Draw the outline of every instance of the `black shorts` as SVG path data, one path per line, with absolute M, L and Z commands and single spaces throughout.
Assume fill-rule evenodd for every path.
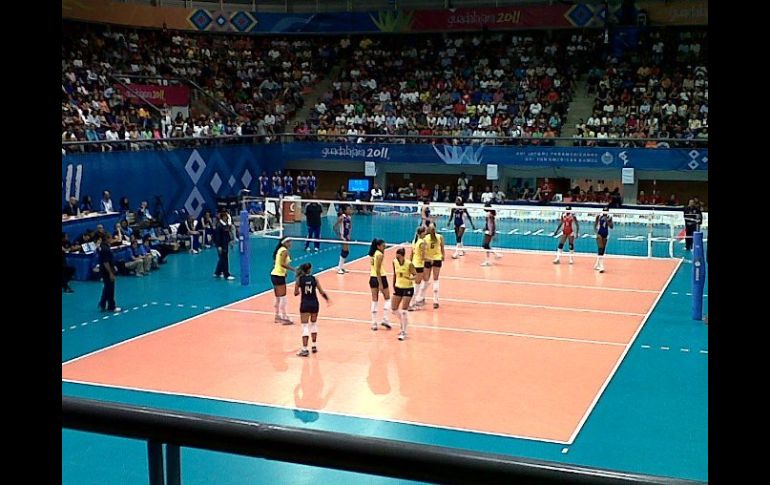
M 394 287 L 394 292 L 395 296 L 408 297 L 412 297 L 414 294 L 414 288 L 404 288 Z
M 378 284 L 377 277 L 373 276 L 370 276 L 369 284 L 370 288 L 378 288 Z M 381 276 L 381 280 L 383 289 L 387 289 L 388 288 L 388 284 L 387 277 L 385 276 Z
M 424 267 L 415 267 L 416 274 L 417 273 L 423 273 L 424 271 Z
M 317 302 L 302 302 L 300 306 L 300 313 L 309 313 L 313 314 L 313 313 L 317 314 L 319 311 L 319 303 Z
M 425 261 L 425 268 L 430 268 L 434 267 L 438 268 L 442 267 L 442 260 L 434 260 L 430 261 Z
M 271 275 L 271 282 L 274 287 L 279 286 L 285 286 L 286 284 L 286 277 L 284 276 Z

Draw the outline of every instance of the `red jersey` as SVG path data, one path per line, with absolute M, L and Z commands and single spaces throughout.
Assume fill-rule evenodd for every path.
M 568 236 L 573 233 L 573 229 L 572 224 L 573 226 L 574 216 L 571 214 L 565 214 L 561 216 L 561 221 L 563 225 L 563 234 Z

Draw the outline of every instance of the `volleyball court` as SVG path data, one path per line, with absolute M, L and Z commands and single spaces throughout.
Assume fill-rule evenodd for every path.
M 281 213 L 274 232 L 261 233 L 259 237 L 291 239 L 290 256 L 313 263 L 315 275 L 332 302 L 319 308 L 318 352 L 300 358 L 299 298 L 293 296 L 293 277 L 288 277 L 289 315 L 295 325 L 276 324 L 273 291 L 268 291 L 63 364 L 64 380 L 122 388 L 257 404 L 569 444 L 573 442 L 682 261 L 672 257 L 647 257 L 646 252 L 666 254 L 673 243 L 668 238 L 677 225 L 663 216 L 612 211 L 616 230 L 611 230 L 604 273 L 595 270 L 596 241 L 581 234 L 592 233 L 597 211 L 574 211 L 580 226 L 572 265 L 564 255 L 560 264 L 552 264 L 560 234 L 554 234 L 562 209 L 498 209 L 498 236 L 491 245 L 503 256 L 485 267 L 486 251 L 480 247 L 486 213 L 481 205 L 467 208 L 479 233 L 469 228 L 464 237 L 464 254 L 452 259 L 455 240 L 446 216 L 436 226 L 445 240 L 445 255 L 438 280 L 431 280 L 425 292 L 426 304 L 408 314 L 408 339 L 398 340 L 399 318 L 383 312 L 383 295 L 378 296 L 377 321 L 387 316 L 393 329 L 371 329 L 370 257 L 329 264 L 332 254 L 305 253 L 304 223 L 284 223 Z M 386 240 L 383 268 L 393 289 L 392 261 L 399 246 L 409 249 L 421 216 L 406 205 L 352 203 L 352 249 L 361 255 L 374 237 Z M 341 207 L 338 202 L 321 201 L 327 213 L 318 242 L 336 255 L 341 245 L 333 229 Z M 627 234 L 640 231 L 645 240 L 617 241 L 616 233 Z M 432 216 L 447 214 L 452 206 L 436 204 Z M 269 278 L 265 275 L 252 275 L 252 282 Z

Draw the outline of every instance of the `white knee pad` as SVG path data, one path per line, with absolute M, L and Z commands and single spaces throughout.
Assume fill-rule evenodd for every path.
M 310 327 L 310 333 L 317 333 L 318 331 L 318 327 L 317 322 L 311 322 Z
M 302 326 L 302 336 L 304 337 L 308 337 L 310 334 L 309 325 L 305 323 L 303 323 Z

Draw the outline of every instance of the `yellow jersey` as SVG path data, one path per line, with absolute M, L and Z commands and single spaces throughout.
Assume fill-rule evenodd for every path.
M 441 245 L 444 237 L 440 234 L 436 234 L 436 239 L 434 243 L 432 237 L 429 233 L 428 235 L 424 236 L 423 240 L 425 243 L 425 259 L 432 261 L 440 261 L 443 259 L 441 251 Z
M 383 252 L 379 250 L 376 250 L 373 256 L 370 257 L 370 266 L 371 270 L 370 272 L 370 276 L 379 276 L 376 269 L 378 264 L 381 264 L 383 257 Z M 380 270 L 383 277 L 385 274 L 384 268 L 381 267 Z
M 270 275 L 281 276 L 286 276 L 287 271 L 282 264 L 282 260 L 283 254 L 286 254 L 286 259 L 285 263 L 288 264 L 292 261 L 289 254 L 287 248 L 282 246 L 277 251 L 274 263 L 274 267 Z
M 426 246 L 424 240 L 421 238 L 412 243 L 412 249 L 413 252 L 412 257 L 412 262 L 415 268 L 424 268 L 424 261 L 422 249 Z
M 403 264 L 399 263 L 398 259 L 394 259 L 393 262 L 395 274 L 395 287 L 403 289 L 414 288 L 414 282 L 411 273 L 410 267 L 414 264 L 406 258 Z

